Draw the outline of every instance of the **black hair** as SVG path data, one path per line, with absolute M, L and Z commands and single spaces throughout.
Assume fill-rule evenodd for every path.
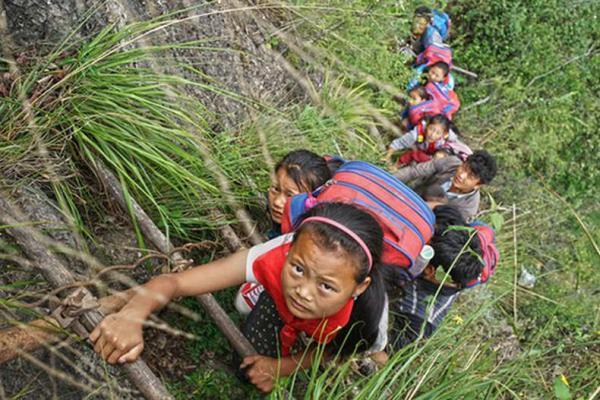
M 368 276 L 372 279 L 368 287 L 355 301 L 348 324 L 336 335 L 332 342 L 334 349 L 344 355 L 349 355 L 356 351 L 363 351 L 369 348 L 376 340 L 378 333 L 378 327 L 385 301 L 385 290 L 383 281 L 378 269 L 378 266 L 383 249 L 383 231 L 376 219 L 370 214 L 353 205 L 345 203 L 321 203 L 309 210 L 301 219 L 313 216 L 321 216 L 342 224 L 361 238 L 371 252 L 373 264 L 369 269 L 368 258 L 363 249 L 354 239 L 336 227 L 323 223 L 311 221 L 300 226 L 295 235 L 294 241 L 298 239 L 303 232 L 310 232 L 317 235 L 319 239 L 314 242 L 323 249 L 332 250 L 342 249 L 357 260 L 357 272 L 355 276 L 356 283 L 362 283 Z
M 437 184 L 433 184 L 425 186 L 424 188 L 419 188 L 418 193 L 425 201 L 434 201 L 439 200 L 444 201 L 448 200 L 446 192 L 441 185 Z
M 275 167 L 275 173 L 284 168 L 286 173 L 302 191 L 313 191 L 330 179 L 332 174 L 325 159 L 322 157 L 308 150 L 301 149 L 295 150 L 287 154 Z
M 345 162 L 345 160 L 335 157 L 331 158 L 327 160 L 327 165 L 329 169 L 332 176 Z
M 435 253 L 430 263 L 435 267 L 441 266 L 445 271 L 450 270 L 450 275 L 453 281 L 462 286 L 475 279 L 480 275 L 484 266 L 481 260 L 482 251 L 480 242 L 477 236 L 472 234 L 472 229 L 468 229 L 465 221 L 457 207 L 450 205 L 442 205 L 434 208 L 434 213 L 436 216 L 435 232 L 429 244 L 433 247 Z M 466 242 L 470 243 L 465 248 Z
M 495 176 L 497 172 L 497 166 L 495 158 L 491 154 L 484 150 L 479 150 L 474 152 L 465 161 L 472 173 L 479 178 L 480 184 L 489 184 Z
M 436 114 L 438 115 L 427 117 L 426 121 L 426 125 L 435 124 L 441 124 L 446 133 L 447 132 L 449 131 L 451 122 L 445 115 L 441 114 Z
M 450 121 L 449 124 L 449 130 L 452 130 L 456 136 L 462 136 L 461 130 L 458 127 L 455 123 L 454 121 Z
M 439 61 L 428 67 L 428 70 L 432 70 L 431 69 L 436 67 L 442 69 L 444 76 L 447 76 L 450 71 L 450 68 L 448 64 L 442 61 Z
M 427 91 L 424 86 L 420 85 L 417 85 L 408 91 L 408 95 L 409 94 L 416 91 L 419 97 L 424 99 L 429 100 L 431 99 L 431 95 Z
M 425 6 L 420 6 L 415 9 L 414 13 L 414 17 L 423 17 L 431 20 L 432 14 L 433 16 L 432 11 L 429 7 Z
M 434 236 L 440 236 L 447 230 L 449 226 L 465 226 L 466 222 L 459 209 L 455 205 L 451 205 L 440 205 L 434 208 L 433 211 L 435 215 L 435 229 Z

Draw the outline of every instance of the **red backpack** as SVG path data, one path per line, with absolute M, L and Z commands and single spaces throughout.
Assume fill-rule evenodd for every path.
M 429 116 L 434 116 L 442 113 L 442 108 L 437 100 L 432 98 L 432 99 L 420 103 L 414 106 L 410 106 L 408 109 L 408 117 L 411 127 L 417 126 L 421 120 Z
M 482 256 L 484 267 L 479 277 L 464 285 L 465 288 L 471 288 L 480 284 L 486 283 L 494 273 L 499 259 L 499 252 L 495 243 L 495 233 L 493 229 L 487 225 L 479 221 L 474 221 L 471 225 L 477 232 L 477 236 L 480 242 L 482 250 Z
M 442 112 L 448 119 L 452 120 L 453 114 L 457 112 L 461 104 L 459 99 L 455 91 L 450 89 L 445 88 L 438 83 L 434 82 L 428 82 L 425 86 L 426 91 L 432 96 L 432 98 L 438 102 L 442 110 Z
M 438 62 L 442 62 L 446 63 L 450 67 L 452 67 L 452 61 L 453 59 L 451 47 L 445 44 L 431 44 L 426 47 L 424 51 L 417 56 L 415 64 L 418 65 L 425 65 L 428 67 Z
M 329 181 L 313 192 L 296 195 L 288 199 L 284 211 L 281 224 L 282 232 L 286 233 L 294 230 L 299 222 L 300 216 L 316 204 L 324 202 L 345 202 L 360 206 L 378 220 L 384 233 L 384 243 L 382 262 L 399 266 L 405 268 L 409 275 L 409 279 L 414 279 L 421 272 L 415 262 L 423 247 L 432 237 L 434 230 L 435 216 L 423 199 L 398 179 L 382 169 L 362 161 L 350 161 L 342 164 Z

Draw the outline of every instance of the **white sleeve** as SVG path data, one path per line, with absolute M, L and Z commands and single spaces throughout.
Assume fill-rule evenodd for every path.
M 384 351 L 386 347 L 388 342 L 389 308 L 389 302 L 387 294 L 385 294 L 385 299 L 384 306 L 380 320 L 378 326 L 378 334 L 376 339 L 372 346 L 368 349 L 366 353 L 369 354 Z
M 418 132 L 416 127 L 399 138 L 392 141 L 389 147 L 393 150 L 396 151 L 408 148 L 416 143 L 418 136 Z
M 273 239 L 263 243 L 254 246 L 249 250 L 248 255 L 246 261 L 246 281 L 249 282 L 259 283 L 256 279 L 253 268 L 255 262 L 257 258 L 273 249 L 293 240 L 294 232 L 279 236 Z

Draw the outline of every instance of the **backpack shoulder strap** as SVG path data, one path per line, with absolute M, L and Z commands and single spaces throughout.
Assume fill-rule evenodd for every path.
M 423 143 L 425 139 L 425 132 L 426 124 L 425 120 L 420 120 L 416 127 L 417 131 L 417 143 Z
M 299 217 L 302 215 L 316 204 L 316 200 L 311 193 L 302 193 L 288 198 L 288 199 L 285 205 L 281 221 L 281 232 L 285 234 L 293 231 L 296 227 Z

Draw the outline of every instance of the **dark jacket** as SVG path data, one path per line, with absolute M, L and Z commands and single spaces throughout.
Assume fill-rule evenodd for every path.
M 394 175 L 417 191 L 432 185 L 436 184 L 440 185 L 451 181 L 462 161 L 457 156 L 449 156 L 442 158 L 405 167 L 394 173 Z M 467 221 L 472 220 L 479 210 L 480 196 L 480 190 L 476 188 L 473 192 L 456 198 L 450 198 L 448 203 L 456 206 Z

